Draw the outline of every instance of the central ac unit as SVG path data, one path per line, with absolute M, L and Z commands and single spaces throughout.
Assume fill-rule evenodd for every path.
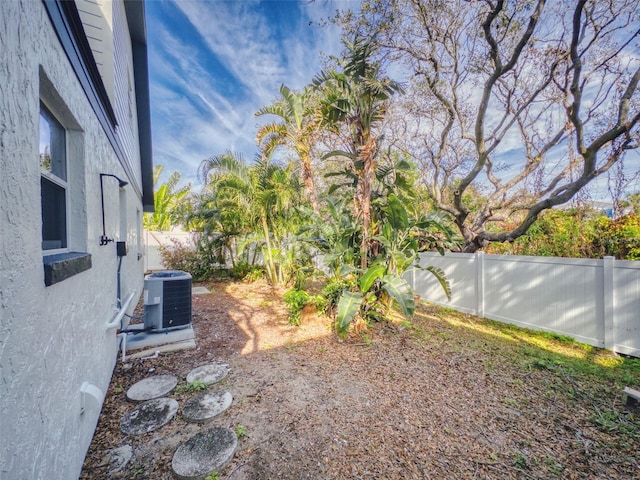
M 176 270 L 168 270 L 154 273 L 147 276 L 144 282 L 144 328 L 153 331 L 160 332 L 188 327 L 191 323 L 192 309 L 192 294 L 191 290 L 192 284 L 192 278 L 189 273 Z

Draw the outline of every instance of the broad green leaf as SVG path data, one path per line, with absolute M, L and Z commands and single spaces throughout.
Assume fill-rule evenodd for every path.
M 356 268 L 352 266 L 347 264 L 343 264 L 340 268 L 339 273 L 341 277 L 343 277 L 357 271 L 357 269 Z
M 360 289 L 362 293 L 366 293 L 371 287 L 376 280 L 382 277 L 386 270 L 386 266 L 382 264 L 377 264 L 379 265 L 374 265 L 368 268 L 365 272 L 360 278 L 359 283 Z
M 361 306 L 363 295 L 358 292 L 352 292 L 344 290 L 339 300 L 337 311 L 337 329 L 339 334 L 343 335 L 347 333 L 349 325 Z
M 385 275 L 382 279 L 383 283 L 382 288 L 394 299 L 395 299 L 405 317 L 410 318 L 414 315 L 415 307 L 414 294 L 412 289 L 406 281 L 401 277 L 397 275 Z
M 389 195 L 387 204 L 384 209 L 389 223 L 394 229 L 403 230 L 408 228 L 408 219 L 406 210 L 401 201 L 394 195 Z
M 432 266 L 428 266 L 423 269 L 428 271 L 434 275 L 440 284 L 444 291 L 449 301 L 451 298 L 451 291 L 450 284 L 448 280 L 445 275 L 444 271 L 442 269 Z
M 347 183 L 337 184 L 332 184 L 328 190 L 326 195 L 330 195 L 332 194 L 337 190 L 343 187 L 348 187 L 353 186 L 353 182 L 345 182 Z

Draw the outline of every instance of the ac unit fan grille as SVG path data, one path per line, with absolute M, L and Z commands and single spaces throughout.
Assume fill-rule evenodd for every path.
M 191 301 L 191 279 L 185 280 L 176 280 L 163 282 L 163 317 L 162 324 L 163 328 L 170 328 L 189 324 L 191 321 L 191 312 L 192 308 Z

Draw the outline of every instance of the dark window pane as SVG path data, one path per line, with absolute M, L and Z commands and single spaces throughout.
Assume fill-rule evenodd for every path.
M 41 103 L 40 113 L 39 130 L 40 134 L 39 145 L 39 150 L 40 164 L 42 168 L 59 178 L 66 181 L 67 177 L 66 170 L 66 145 L 65 130 L 53 115 Z
M 66 233 L 66 192 L 64 188 L 52 182 L 43 176 L 41 179 L 41 198 L 42 220 L 42 246 L 43 250 L 63 248 L 67 248 Z

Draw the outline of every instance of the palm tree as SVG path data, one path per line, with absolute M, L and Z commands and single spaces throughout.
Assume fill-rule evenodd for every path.
M 268 159 L 278 147 L 283 146 L 287 147 L 296 153 L 300 161 L 301 178 L 311 202 L 314 213 L 318 214 L 319 210 L 311 163 L 311 150 L 318 128 L 318 120 L 314 106 L 315 102 L 315 91 L 309 86 L 299 93 L 290 90 L 284 83 L 279 90 L 282 97 L 271 105 L 264 107 L 256 112 L 255 116 L 274 115 L 280 118 L 283 122 L 273 122 L 260 127 L 256 136 L 256 143 L 262 147 L 263 156 Z
M 153 179 L 154 189 L 154 214 L 145 214 L 143 220 L 144 227 L 148 230 L 152 230 L 163 231 L 168 230 L 175 224 L 181 220 L 184 215 L 184 200 L 190 192 L 191 185 L 189 184 L 179 189 L 174 191 L 180 181 L 181 177 L 180 172 L 173 172 L 170 176 L 168 180 L 159 187 L 157 187 L 158 182 L 163 170 L 163 165 L 158 165 L 154 167 Z
M 284 167 L 261 160 L 250 166 L 239 155 L 228 152 L 221 155 L 216 155 L 202 162 L 198 173 L 205 183 L 204 195 L 210 195 L 218 212 L 237 212 L 245 217 L 244 223 L 264 242 L 262 249 L 269 281 L 274 284 L 287 284 L 290 274 L 286 247 L 298 220 L 295 206 L 302 203 L 301 189 L 291 165 Z
M 324 157 L 338 156 L 346 157 L 350 162 L 348 166 L 356 189 L 354 197 L 354 214 L 360 221 L 362 228 L 360 255 L 361 269 L 367 268 L 368 258 L 368 247 L 371 234 L 371 196 L 375 175 L 380 137 L 379 130 L 387 109 L 387 102 L 391 95 L 401 90 L 399 84 L 383 76 L 380 64 L 373 60 L 374 48 L 373 41 L 356 37 L 353 42 L 343 40 L 348 52 L 345 58 L 338 61 L 341 71 L 330 70 L 321 72 L 314 80 L 314 84 L 322 93 L 321 105 L 322 125 L 337 133 L 345 129 L 348 140 L 345 150 L 335 150 Z

